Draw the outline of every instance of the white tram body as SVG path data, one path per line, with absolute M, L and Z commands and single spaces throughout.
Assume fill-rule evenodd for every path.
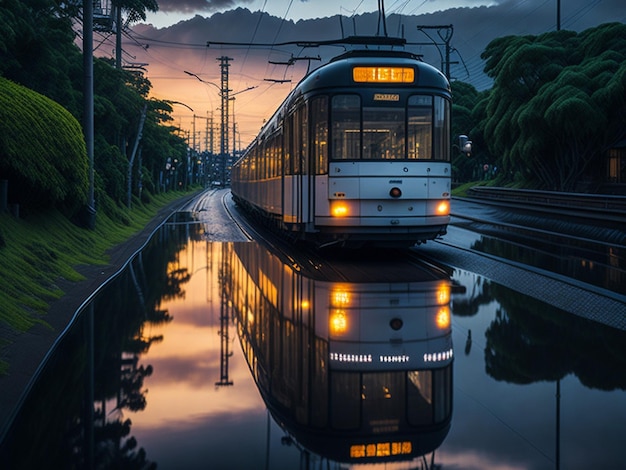
M 345 244 L 414 245 L 445 234 L 448 223 L 451 184 L 450 147 L 450 89 L 448 81 L 441 72 L 409 53 L 389 51 L 352 51 L 336 58 L 307 75 L 290 94 L 235 165 L 231 174 L 232 194 L 237 203 L 297 239 L 314 241 L 318 244 Z

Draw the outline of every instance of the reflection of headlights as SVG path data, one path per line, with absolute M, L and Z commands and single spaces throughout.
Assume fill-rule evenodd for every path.
M 344 202 L 338 201 L 334 201 L 331 205 L 331 215 L 335 217 L 344 217 L 348 215 L 348 207 L 346 203 Z
M 335 307 L 341 307 L 346 306 L 350 304 L 350 295 L 348 291 L 342 290 L 334 290 L 331 295 L 331 305 Z
M 330 332 L 333 334 L 341 334 L 345 333 L 348 327 L 347 322 L 347 316 L 343 310 L 334 310 L 330 317 Z
M 450 312 L 448 307 L 446 306 L 440 308 L 436 316 L 436 321 L 437 327 L 441 329 L 445 329 L 449 328 L 450 324 Z
M 428 363 L 433 362 L 447 361 L 453 357 L 453 351 L 454 350 L 450 349 L 446 351 L 442 351 L 434 353 L 424 353 L 423 360 Z
M 448 215 L 449 213 L 449 203 L 447 200 L 443 200 L 445 201 L 442 201 L 437 205 L 436 210 L 437 214 L 442 215 Z
M 447 284 L 441 284 L 437 289 L 437 304 L 442 305 L 448 305 L 450 301 L 450 297 L 451 289 L 449 285 Z

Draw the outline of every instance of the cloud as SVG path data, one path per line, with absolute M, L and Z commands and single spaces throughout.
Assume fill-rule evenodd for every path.
M 184 13 L 207 12 L 219 11 L 225 9 L 234 8 L 241 4 L 251 3 L 254 0 L 181 0 L 159 0 L 159 9 L 161 12 L 172 13 Z

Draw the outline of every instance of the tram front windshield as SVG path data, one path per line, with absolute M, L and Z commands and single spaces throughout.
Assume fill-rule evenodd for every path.
M 442 97 L 430 95 L 413 95 L 403 102 L 398 95 L 397 101 L 392 100 L 363 104 L 361 96 L 345 94 L 332 96 L 330 111 L 331 151 L 329 156 L 331 160 L 438 160 L 449 161 L 449 130 L 450 108 L 449 101 Z

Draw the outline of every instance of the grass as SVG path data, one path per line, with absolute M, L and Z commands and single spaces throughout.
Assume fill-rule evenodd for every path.
M 471 188 L 477 186 L 482 186 L 489 185 L 489 182 L 480 180 L 482 181 L 477 181 L 465 183 L 460 185 L 456 187 L 452 190 L 452 195 L 459 197 L 467 197 L 467 191 Z
M 135 204 L 132 209 L 111 206 L 97 213 L 95 228 L 91 230 L 78 227 L 59 212 L 53 211 L 18 219 L 6 213 L 0 214 L 0 278 L 2 282 L 0 293 L 0 335 L 6 325 L 13 331 L 24 332 L 37 323 L 46 325 L 45 316 L 52 301 L 60 298 L 64 294 L 57 284 L 59 280 L 79 281 L 84 277 L 75 270 L 79 265 L 105 265 L 109 262 L 105 251 L 126 240 L 139 231 L 154 217 L 161 208 L 185 194 L 180 192 L 170 192 L 154 196 L 149 204 Z M 6 374 L 8 365 L 0 355 L 0 375 Z M 8 339 L 0 337 L 0 350 L 8 344 Z

